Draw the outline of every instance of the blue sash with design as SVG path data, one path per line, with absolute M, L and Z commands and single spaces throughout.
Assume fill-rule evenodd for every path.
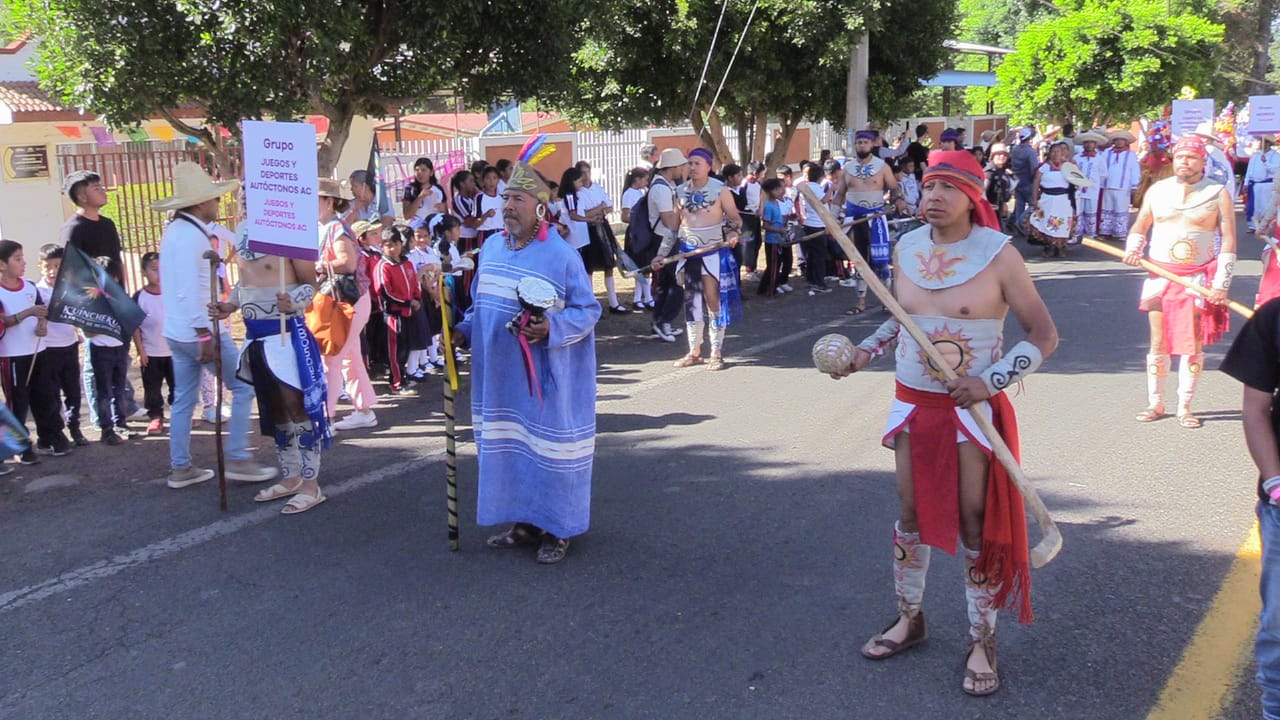
M 867 222 L 870 239 L 870 257 L 866 258 L 876 275 L 883 281 L 887 281 L 890 277 L 890 264 L 891 256 L 889 232 L 886 218 L 882 217 Z M 845 216 L 854 219 L 882 212 L 884 208 L 867 208 L 850 203 L 846 203 L 845 210 Z
M 725 327 L 742 318 L 742 302 L 738 279 L 739 268 L 732 248 L 725 246 L 716 251 L 719 261 L 719 293 L 720 305 L 719 312 L 713 320 L 717 327 Z M 704 267 L 700 258 L 688 258 L 685 263 L 684 268 L 687 283 L 691 283 L 700 287 L 700 277 Z M 681 240 L 679 244 L 679 252 L 691 252 L 699 248 Z
M 318 441 L 322 448 L 328 448 L 331 439 L 326 412 L 327 395 L 323 359 L 317 344 L 301 317 L 293 316 L 286 321 L 286 331 L 296 358 L 304 410 L 312 424 L 313 434 L 300 437 L 299 442 L 302 447 L 313 447 Z M 246 337 L 250 341 L 279 336 L 280 321 L 278 317 L 265 319 L 245 319 Z M 261 406 L 260 412 L 267 412 Z

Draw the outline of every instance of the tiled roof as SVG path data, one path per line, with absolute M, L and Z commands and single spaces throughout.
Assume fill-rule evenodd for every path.
M 15 113 L 60 112 L 68 110 L 54 100 L 33 81 L 8 81 L 0 83 L 0 101 L 6 105 Z

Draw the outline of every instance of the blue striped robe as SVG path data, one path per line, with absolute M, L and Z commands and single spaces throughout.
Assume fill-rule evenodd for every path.
M 573 537 L 588 530 L 595 427 L 596 369 L 594 327 L 602 312 L 579 253 L 550 229 L 545 240 L 536 240 L 518 252 L 506 248 L 506 232 L 492 234 L 484 243 L 479 268 L 472 282 L 473 303 L 458 328 L 470 341 L 472 353 L 472 412 L 479 466 L 478 524 L 493 525 L 514 522 L 530 523 L 559 537 Z M 518 340 L 504 327 L 521 309 L 515 294 L 518 281 L 527 276 L 541 277 L 557 288 L 558 304 L 546 313 L 551 330 L 547 341 L 531 345 L 543 396 L 541 403 L 529 390 Z

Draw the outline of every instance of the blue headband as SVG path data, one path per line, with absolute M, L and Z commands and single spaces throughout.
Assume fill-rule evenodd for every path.
M 874 141 L 877 137 L 878 133 L 872 130 L 860 130 L 855 133 L 855 140 L 870 140 Z
M 690 159 L 694 157 L 702 157 L 709 165 L 713 165 L 713 158 L 711 153 L 707 149 L 699 147 L 692 150 L 687 154 Z

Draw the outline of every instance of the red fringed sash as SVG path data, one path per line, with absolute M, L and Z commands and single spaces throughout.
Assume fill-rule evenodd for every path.
M 892 430 L 891 435 L 904 428 L 909 432 L 915 504 L 922 542 L 954 555 L 960 531 L 959 512 L 959 475 L 956 433 L 962 432 L 988 455 L 989 466 L 981 550 L 977 570 L 999 588 L 992 601 L 995 607 L 1017 611 L 1019 621 L 1025 623 L 1034 620 L 1030 600 L 1031 583 L 1027 526 L 1022 498 L 1004 467 L 958 419 L 954 402 L 949 395 L 917 390 L 898 383 L 896 394 L 898 399 L 914 406 L 903 426 Z M 1015 412 L 1005 392 L 988 399 L 993 411 L 993 424 L 1016 459 L 1020 459 L 1019 440 Z
M 1171 280 L 1160 297 L 1167 353 L 1177 355 L 1193 355 L 1204 347 L 1218 343 L 1229 329 L 1229 311 L 1226 305 L 1215 305 L 1207 303 L 1200 311 L 1201 347 L 1196 347 L 1194 314 L 1196 310 L 1196 302 L 1199 296 Z M 1191 276 L 1202 272 L 1211 280 L 1216 272 L 1217 262 L 1216 258 L 1203 265 L 1193 266 L 1150 261 L 1155 265 L 1182 277 Z

